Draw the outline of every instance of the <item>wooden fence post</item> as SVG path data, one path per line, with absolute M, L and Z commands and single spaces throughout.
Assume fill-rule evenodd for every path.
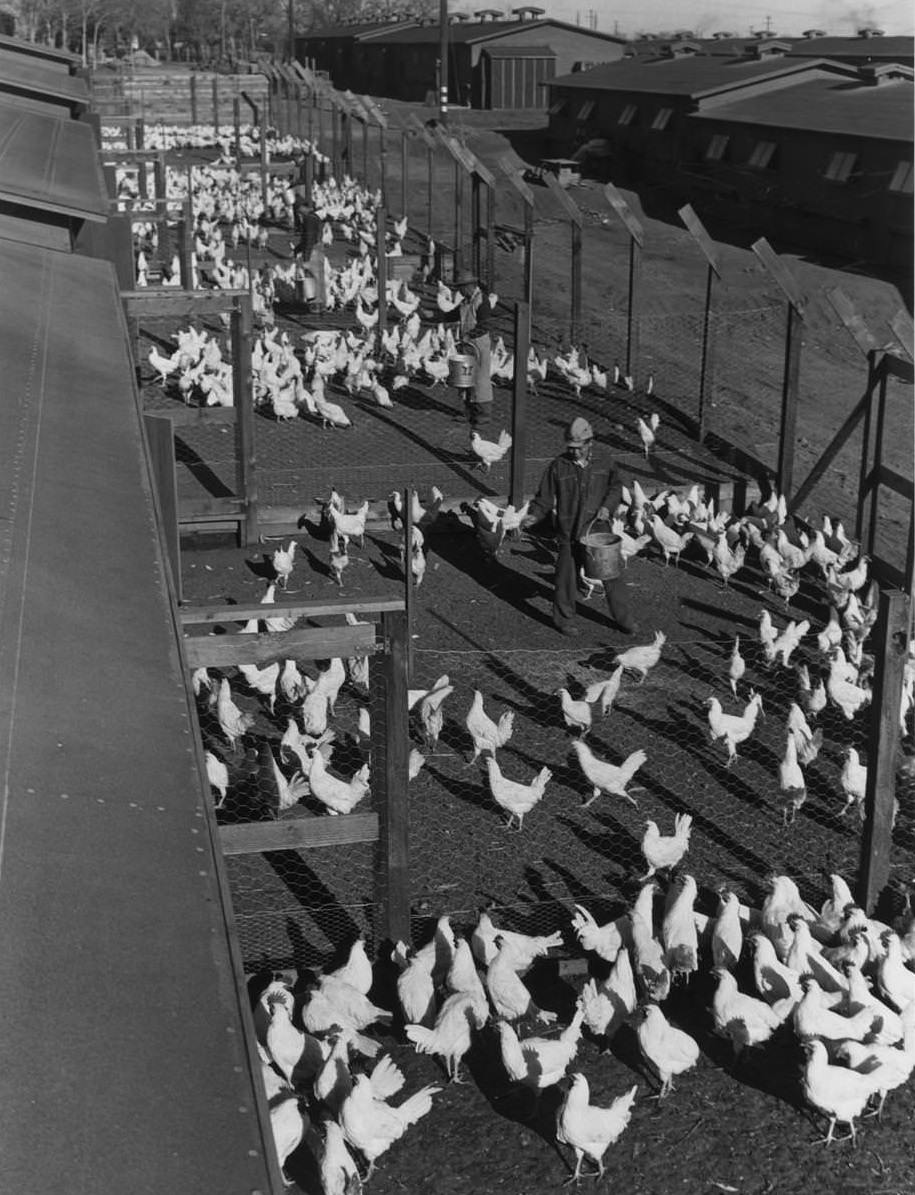
M 264 221 L 268 215 L 268 159 L 266 135 L 266 129 L 262 123 L 259 128 L 259 152 L 260 166 L 261 200 L 264 211 Z
M 256 445 L 251 360 L 253 331 L 252 306 L 249 294 L 238 297 L 238 304 L 231 316 L 233 374 L 233 399 L 236 412 L 237 446 L 236 491 L 244 503 L 245 519 L 241 527 L 243 546 L 250 546 L 258 542 L 258 496 L 256 470 Z
M 165 542 L 166 556 L 171 568 L 176 599 L 180 603 L 182 599 L 182 587 L 177 483 L 173 425 L 169 416 L 145 412 L 144 423 L 152 473 L 159 505 L 160 525 Z
M 133 291 L 136 285 L 135 260 L 131 216 L 126 213 L 110 215 L 108 223 L 109 255 L 114 264 L 119 289 L 123 291 Z
M 381 337 L 386 332 L 387 316 L 387 278 L 388 274 L 387 265 L 386 231 L 387 213 L 383 204 L 376 209 L 376 246 L 377 266 L 378 320 L 376 328 L 376 337 L 377 351 L 381 352 Z
M 233 112 L 234 136 L 236 163 L 239 164 L 241 160 L 240 133 L 241 119 L 240 109 L 241 107 L 241 101 L 238 95 L 233 98 Z
M 401 129 L 401 207 L 402 215 L 409 217 L 408 198 L 409 193 L 408 186 L 408 142 L 406 129 Z
M 640 305 L 641 251 L 644 240 L 643 227 L 621 194 L 610 182 L 603 188 L 606 199 L 625 227 L 630 238 L 629 259 L 627 325 L 626 376 L 634 378 L 638 368 L 640 353 Z
M 797 408 L 803 326 L 806 301 L 796 281 L 765 238 L 761 238 L 750 246 L 770 275 L 784 293 L 788 301 L 777 473 L 778 492 L 788 500 L 791 496 L 795 450 Z
M 712 339 L 712 323 L 714 280 L 721 277 L 720 254 L 701 221 L 690 205 L 686 204 L 677 213 L 706 259 L 707 265 L 706 290 L 703 318 L 697 420 L 697 438 L 702 442 L 706 428 L 707 408 L 713 392 L 713 373 L 714 361 Z
M 184 204 L 182 218 L 178 221 L 177 230 L 179 262 L 179 273 L 182 290 L 193 290 L 193 272 L 191 254 L 191 243 L 193 222 L 191 201 L 188 197 Z
M 189 78 L 191 121 L 194 125 L 198 124 L 198 110 L 197 87 L 197 76 L 192 72 Z
M 381 616 L 380 633 L 384 642 L 384 652 L 373 660 L 370 671 L 371 697 L 372 757 L 376 762 L 375 792 L 378 796 L 380 858 L 378 872 L 381 879 L 376 902 L 382 909 L 382 933 L 390 941 L 411 941 L 409 846 L 408 758 L 409 748 L 406 646 L 408 633 L 406 615 L 403 611 L 384 611 Z
M 214 73 L 212 81 L 212 100 L 213 118 L 214 134 L 217 138 L 219 134 L 219 106 L 218 83 L 218 75 Z
M 413 516 L 413 489 L 411 485 L 402 490 L 402 519 L 404 539 L 404 606 L 406 626 L 405 657 L 406 680 L 409 686 L 413 676 L 413 631 L 415 612 L 415 585 L 412 568 Z
M 526 458 L 527 400 L 527 363 L 530 345 L 530 305 L 526 302 L 517 302 L 515 306 L 514 333 L 515 345 L 515 361 L 512 403 L 512 440 L 510 464 L 509 502 L 517 508 L 524 503 L 524 478 Z
M 871 913 L 889 877 L 895 797 L 894 797 L 896 758 L 900 730 L 899 715 L 910 628 L 910 599 L 907 593 L 900 591 L 883 591 L 874 635 L 877 647 L 869 731 L 864 829 L 861 842 L 859 881 L 857 890 L 858 904 Z

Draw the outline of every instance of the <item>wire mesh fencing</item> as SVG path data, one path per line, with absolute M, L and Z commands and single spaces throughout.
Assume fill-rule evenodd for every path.
M 664 838 L 673 836 L 679 814 L 692 817 L 691 834 L 680 868 L 695 876 L 705 894 L 727 887 L 745 903 L 759 906 L 770 873 L 789 873 L 812 904 L 826 897 L 829 873 L 838 872 L 854 885 L 858 870 L 863 805 L 848 771 L 849 747 L 866 766 L 863 724 L 832 706 L 806 716 L 813 737 L 801 751 L 804 792 L 786 792 L 780 773 L 787 752 L 788 720 L 793 703 L 803 707 L 809 692 L 801 688 L 796 664 L 803 665 L 816 692 L 825 664 L 816 649 L 799 648 L 787 662 L 768 662 L 752 643 L 742 643 L 747 667 L 734 696 L 727 678 L 734 640 L 703 638 L 664 643 L 659 663 L 644 677 L 625 671 L 607 713 L 583 700 L 590 687 L 614 678 L 616 667 L 605 652 L 599 662 L 569 651 L 416 652 L 414 685 L 427 688 L 446 675 L 455 687 L 443 705 L 444 726 L 411 790 L 411 881 L 417 941 L 429 935 L 428 921 L 447 913 L 458 921 L 473 921 L 483 907 L 495 906 L 506 925 L 539 934 L 567 927 L 573 904 L 583 903 L 598 917 L 627 905 L 648 870 L 650 820 Z M 511 732 L 495 753 L 496 773 L 486 751 L 474 759 L 474 740 L 465 722 L 476 692 L 494 723 L 510 715 Z M 747 717 L 753 725 L 730 759 L 726 738 L 709 741 L 721 718 Z M 569 727 L 563 704 L 570 698 L 576 716 L 590 725 Z M 528 811 L 507 826 L 512 801 Z M 550 773 L 539 797 L 536 788 L 544 767 Z M 421 717 L 414 727 L 417 740 L 424 736 Z M 524 796 L 504 781 L 529 787 Z

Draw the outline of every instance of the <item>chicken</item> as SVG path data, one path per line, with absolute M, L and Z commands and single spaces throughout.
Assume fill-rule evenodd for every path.
M 768 1003 L 753 996 L 740 992 L 735 977 L 726 968 L 716 968 L 712 971 L 717 980 L 717 987 L 712 1003 L 712 1014 L 716 1032 L 730 1040 L 736 1056 L 745 1048 L 764 1043 L 769 1039 L 782 1022 L 778 1014 Z
M 844 1066 L 829 1065 L 826 1047 L 822 1041 L 812 1038 L 804 1042 L 806 1057 L 802 1086 L 806 1100 L 829 1118 L 829 1127 L 825 1141 L 827 1145 L 834 1140 L 835 1125 L 839 1120 L 849 1124 L 853 1142 L 856 1136 L 855 1119 L 862 1114 L 874 1090 L 873 1084 L 868 1075 L 861 1074 Z
M 536 936 L 509 930 L 495 926 L 488 912 L 482 911 L 471 937 L 471 946 L 473 954 L 481 966 L 488 967 L 498 953 L 500 941 L 512 947 L 515 970 L 523 974 L 537 958 L 546 955 L 550 949 L 563 946 L 563 936 L 560 931 L 547 935 Z
M 628 940 L 628 924 L 624 916 L 599 927 L 591 913 L 582 905 L 576 904 L 572 924 L 579 942 L 584 949 L 595 953 L 608 962 L 613 963 Z
M 477 968 L 470 942 L 465 937 L 456 941 L 453 960 L 445 979 L 445 989 L 454 994 L 470 995 L 475 1001 L 475 1015 L 481 1028 L 489 1018 L 489 1004 L 485 988 Z
M 657 631 L 653 643 L 633 647 L 616 655 L 613 660 L 614 664 L 621 665 L 625 670 L 637 672 L 641 675 L 641 684 L 647 676 L 648 672 L 656 666 L 659 661 L 663 646 L 666 641 L 665 632 Z
M 632 959 L 634 973 L 641 984 L 649 1000 L 659 1002 L 667 998 L 671 984 L 671 974 L 665 962 L 665 951 L 660 941 L 654 936 L 651 917 L 654 885 L 650 883 L 644 886 L 630 914 L 632 938 Z
M 805 975 L 801 981 L 803 995 L 793 1011 L 795 1032 L 800 1039 L 815 1038 L 837 1042 L 852 1039 L 860 1041 L 869 1033 L 876 1017 L 875 1010 L 866 1007 L 851 1016 L 845 1016 L 828 1007 L 823 999 L 823 991 L 818 982 L 810 975 Z
M 815 920 L 815 913 L 801 898 L 796 884 L 788 876 L 774 875 L 769 878 L 770 891 L 765 898 L 760 911 L 761 927 L 773 943 L 780 960 L 784 961 L 793 938 L 793 932 L 788 923 L 789 915 L 796 914 L 809 921 Z
M 616 795 L 624 798 L 634 805 L 638 805 L 636 799 L 629 794 L 627 788 L 638 769 L 647 761 L 647 753 L 641 749 L 634 751 L 619 765 L 614 765 L 598 758 L 582 740 L 576 740 L 571 744 L 583 773 L 592 786 L 592 796 L 583 802 L 582 807 L 587 807 L 603 792 L 609 795 Z
M 647 421 L 640 417 L 637 417 L 637 429 L 642 442 L 646 460 L 649 458 L 649 451 L 654 445 L 656 437 L 655 433 L 659 424 L 659 415 L 656 413 L 651 413 Z
M 329 516 L 333 525 L 334 532 L 342 541 L 345 549 L 350 538 L 358 539 L 360 547 L 364 546 L 365 527 L 370 503 L 366 499 L 356 512 L 347 515 L 333 507 L 329 507 Z
M 857 712 L 871 701 L 871 691 L 847 679 L 846 667 L 841 657 L 835 657 L 832 662 L 826 685 L 827 696 L 834 704 L 839 707 L 847 720 L 852 720 Z M 833 649 L 834 656 L 841 649 Z
M 812 731 L 803 712 L 797 703 L 792 702 L 789 711 L 787 726 L 788 732 L 794 739 L 798 763 L 802 766 L 807 767 L 816 760 L 823 742 L 823 732 L 821 728 L 816 731 Z
M 369 765 L 364 765 L 351 778 L 349 782 L 342 781 L 330 775 L 326 770 L 322 754 L 317 750 L 312 757 L 312 765 L 309 775 L 309 782 L 312 794 L 326 806 L 331 814 L 350 814 L 358 803 L 366 797 L 369 791 Z
M 342 966 L 333 971 L 328 973 L 328 977 L 343 981 L 349 984 L 358 991 L 367 996 L 372 986 L 373 980 L 373 971 L 371 962 L 366 952 L 364 937 L 358 937 L 353 943 L 349 951 L 346 963 Z
M 294 567 L 294 560 L 297 544 L 295 540 L 291 540 L 285 549 L 280 548 L 273 551 L 272 562 L 280 588 L 285 590 Z
M 325 1136 L 319 1164 L 319 1171 L 323 1195 L 358 1195 L 362 1190 L 362 1182 L 357 1166 L 347 1148 L 343 1130 L 336 1121 L 329 1120 L 324 1123 Z
M 408 958 L 406 949 L 401 942 L 402 954 L 395 948 L 392 958 L 402 968 L 395 983 L 404 1023 L 427 1026 L 434 1023 L 436 1010 L 435 987 L 432 975 L 435 962 L 435 951 L 417 951 L 412 958 Z
M 329 565 L 334 582 L 341 588 L 343 584 L 343 573 L 350 563 L 350 559 L 342 540 L 334 540 L 331 544 L 329 559 Z
M 821 946 L 812 937 L 809 922 L 799 914 L 791 912 L 787 919 L 787 929 L 793 936 L 783 961 L 799 975 L 810 974 L 827 994 L 837 993 L 839 997 L 847 991 L 847 980 L 823 955 Z
M 519 971 L 529 964 L 527 957 L 510 941 L 499 937 L 499 949 L 486 971 L 485 981 L 486 989 L 496 1016 L 506 1021 L 514 1021 L 526 1016 L 533 1015 L 547 1024 L 556 1020 L 556 1014 L 539 1009 L 534 1002 L 528 989 L 520 977 Z
M 440 734 L 443 727 L 443 714 L 442 705 L 445 699 L 453 692 L 454 686 L 446 683 L 424 695 L 419 704 L 419 719 L 422 726 L 425 743 L 430 752 L 436 750 Z
M 494 755 L 490 755 L 486 762 L 490 789 L 492 795 L 497 804 L 509 814 L 507 828 L 511 828 L 513 822 L 517 817 L 518 831 L 522 829 L 523 819 L 543 797 L 546 785 L 552 777 L 552 771 L 545 766 L 529 784 L 524 784 L 510 780 L 503 776 Z
M 395 1108 L 373 1094 L 369 1075 L 358 1075 L 355 1080 L 352 1091 L 341 1107 L 339 1121 L 346 1141 L 360 1151 L 369 1164 L 368 1170 L 362 1181 L 367 1182 L 374 1172 L 376 1160 L 415 1123 L 431 1110 L 433 1096 L 442 1090 L 436 1086 L 426 1086 Z
M 280 661 L 275 661 L 262 669 L 255 664 L 239 664 L 238 668 L 248 687 L 266 697 L 271 715 L 274 711 L 276 695 L 276 688 L 280 672 Z
M 484 713 L 482 692 L 475 690 L 472 704 L 465 720 L 465 725 L 473 741 L 474 751 L 471 763 L 475 761 L 482 752 L 487 751 L 494 755 L 495 751 L 505 746 L 511 737 L 514 721 L 514 712 L 510 710 L 503 713 L 497 724 Z
M 318 984 L 310 990 L 308 999 L 302 1010 L 302 1023 L 309 1032 L 316 1034 L 326 1032 L 334 1024 L 360 1032 L 376 1022 L 388 1025 L 394 1020 L 392 1013 L 374 1004 L 369 998 L 345 981 L 326 975 L 318 979 Z
M 843 922 L 846 908 L 854 903 L 852 892 L 844 878 L 835 872 L 829 876 L 832 891 L 830 896 L 822 906 L 812 929 L 820 941 L 828 942 L 836 936 Z
M 661 1082 L 659 1098 L 664 1099 L 673 1089 L 673 1078 L 691 1069 L 697 1064 L 699 1056 L 699 1046 L 689 1034 L 670 1024 L 658 1004 L 651 1003 L 642 1007 L 643 1018 L 637 1029 L 637 1038 L 641 1054 L 658 1075 Z
M 210 784 L 220 794 L 220 799 L 215 806 L 216 810 L 222 807 L 226 799 L 229 780 L 228 768 L 225 763 L 209 750 L 205 754 L 205 760 L 207 777 Z
M 253 716 L 242 711 L 232 700 L 230 685 L 227 679 L 223 678 L 219 685 L 217 699 L 217 717 L 221 731 L 225 736 L 231 748 L 235 750 L 239 741 L 250 730 L 254 723 Z
M 438 1013 L 432 1028 L 417 1024 L 405 1024 L 406 1037 L 414 1044 L 417 1053 L 441 1055 L 445 1060 L 446 1071 L 450 1081 L 460 1084 L 459 1071 L 460 1063 L 470 1048 L 473 1028 L 481 1029 L 487 1020 L 488 1009 L 485 1005 L 481 1010 L 479 999 L 474 992 L 459 992 L 451 995 L 446 999 Z
M 542 1090 L 560 1081 L 577 1052 L 582 1030 L 584 1014 L 582 1000 L 578 1000 L 572 1022 L 555 1038 L 533 1037 L 520 1040 L 510 1023 L 503 1020 L 498 1023 L 502 1063 L 512 1081 L 522 1083 L 537 1090 Z
M 641 848 L 649 869 L 642 880 L 650 879 L 658 870 L 670 870 L 680 862 L 688 849 L 691 834 L 692 816 L 688 814 L 676 814 L 675 818 L 674 833 L 670 836 L 662 836 L 657 825 L 652 819 L 645 822 L 646 828 L 642 839 Z
M 560 688 L 555 693 L 560 697 L 561 707 L 564 722 L 567 728 L 578 732 L 583 738 L 592 725 L 592 713 L 591 706 L 587 700 L 573 700 L 567 688 Z
M 732 692 L 735 698 L 737 697 L 737 684 L 743 678 L 746 668 L 746 663 L 740 652 L 740 643 L 739 636 L 735 636 L 735 639 L 730 658 L 728 677 Z
M 739 899 L 735 893 L 723 890 L 719 895 L 717 916 L 710 926 L 709 942 L 713 966 L 733 969 L 740 958 L 743 946 L 743 927 L 741 921 Z
M 790 657 L 798 646 L 801 640 L 810 631 L 810 621 L 805 619 L 800 622 L 790 621 L 783 631 L 778 635 L 772 645 L 771 649 L 774 661 L 781 657 L 782 663 L 785 667 L 789 666 Z
M 609 678 L 591 683 L 585 688 L 584 701 L 590 705 L 599 704 L 601 715 L 605 717 L 609 714 L 613 703 L 619 691 L 623 673 L 623 668 L 620 664 L 613 672 Z
M 278 1161 L 282 1172 L 288 1158 L 296 1149 L 303 1139 L 309 1124 L 308 1118 L 302 1111 L 300 1098 L 293 1094 L 288 1098 L 284 1099 L 270 1107 L 270 1123 Z
M 312 1054 L 316 1042 L 292 1023 L 292 1008 L 280 995 L 275 995 L 267 997 L 267 1003 L 270 1013 L 270 1020 L 266 1030 L 265 1046 L 275 1065 L 292 1086 L 293 1076 L 300 1061 L 305 1059 L 307 1053 Z M 321 1053 L 318 1046 L 318 1057 Z
M 880 1097 L 876 1116 L 880 1117 L 888 1094 L 908 1082 L 915 1068 L 915 1001 L 908 1004 L 902 1014 L 903 1036 L 902 1048 L 890 1044 L 866 1043 L 849 1040 L 840 1044 L 837 1051 L 838 1057 L 846 1059 L 851 1068 L 871 1080 L 873 1093 Z
M 840 786 L 845 797 L 845 804 L 841 811 L 842 815 L 854 804 L 863 815 L 867 784 L 867 767 L 861 764 L 858 751 L 853 747 L 848 747 L 845 752 L 846 758 L 840 774 Z
M 629 1123 L 638 1086 L 634 1084 L 628 1092 L 618 1097 L 606 1108 L 590 1104 L 590 1090 L 585 1076 L 579 1072 L 571 1075 L 571 1084 L 557 1116 L 557 1142 L 573 1147 L 576 1163 L 571 1181 L 577 1183 L 582 1176 L 582 1163 L 586 1156 L 596 1163 L 598 1180 L 604 1176 L 603 1157 L 608 1147 L 616 1142 Z
M 282 773 L 271 750 L 268 745 L 263 744 L 258 757 L 268 770 L 273 782 L 273 795 L 276 803 L 274 813 L 283 812 L 291 808 L 310 792 L 309 782 L 306 776 L 297 771 L 288 780 Z
M 687 531 L 681 534 L 669 527 L 656 513 L 650 520 L 650 527 L 655 540 L 662 550 L 665 561 L 665 566 L 669 565 L 670 556 L 674 556 L 676 565 L 678 566 L 680 554 L 693 537 L 693 531 Z
M 471 433 L 471 450 L 478 459 L 483 470 L 488 473 L 491 469 L 492 465 L 501 461 L 508 451 L 512 443 L 512 436 L 503 429 L 500 433 L 497 442 L 484 440 L 476 430 Z
M 901 940 L 895 932 L 887 930 L 881 935 L 887 952 L 877 965 L 877 986 L 882 995 L 900 1012 L 909 1004 L 915 1000 L 915 972 L 905 965 Z
M 608 1040 L 634 1011 L 637 1005 L 637 994 L 634 975 L 628 950 L 624 947 L 620 950 L 606 980 L 599 984 L 592 978 L 585 985 L 581 994 L 584 1010 L 584 1023 L 591 1032 Z
M 673 979 L 691 975 L 698 969 L 698 935 L 694 907 L 698 891 L 695 879 L 689 875 L 684 875 L 675 883 L 670 886 L 667 896 L 667 906 L 662 923 L 661 938 L 665 953 L 665 962 Z
M 779 766 L 779 798 L 782 808 L 783 824 L 786 828 L 793 823 L 797 812 L 806 801 L 806 784 L 803 772 L 798 762 L 796 742 L 792 734 L 787 734 L 785 755 Z
M 753 956 L 753 967 L 754 981 L 758 994 L 770 1004 L 789 998 L 799 1001 L 802 995 L 799 973 L 779 960 L 772 942 L 764 933 L 755 933 L 750 936 L 749 940 Z
M 728 767 L 732 764 L 737 755 L 736 747 L 750 736 L 755 728 L 756 722 L 762 710 L 762 696 L 752 689 L 751 695 L 741 715 L 729 715 L 723 713 L 721 705 L 716 697 L 706 698 L 711 743 L 723 738 L 728 752 Z

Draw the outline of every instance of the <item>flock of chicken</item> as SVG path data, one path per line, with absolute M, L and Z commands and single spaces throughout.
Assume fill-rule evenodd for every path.
M 577 905 L 567 933 L 604 978 L 590 977 L 576 993 L 570 1023 L 560 1026 L 557 1012 L 538 1007 L 524 978 L 536 962 L 567 943 L 562 931 L 538 937 L 498 927 L 484 911 L 467 937 L 455 932 L 447 916 L 440 917 L 431 940 L 415 951 L 399 941 L 390 956 L 396 971 L 397 1008 L 381 1008 L 370 998 L 378 980 L 362 939 L 354 941 L 345 964 L 301 990 L 276 977 L 258 993 L 255 1014 L 263 1078 L 281 1165 L 305 1142 L 315 1157 L 326 1195 L 353 1195 L 374 1172 L 377 1160 L 432 1108 L 441 1085 L 427 1085 L 397 1104 L 390 1102 L 405 1086 L 404 1073 L 366 1030 L 384 1025 L 420 1053 L 440 1058 L 446 1080 L 459 1084 L 462 1061 L 475 1047 L 498 1060 L 509 1088 L 529 1092 L 535 1111 L 542 1091 L 561 1084 L 554 1138 L 574 1152 L 572 1181 L 579 1182 L 587 1158 L 594 1178 L 604 1176 L 604 1155 L 629 1125 L 640 1084 L 631 1085 L 607 1106 L 592 1104 L 585 1072 L 571 1070 L 585 1033 L 606 1051 L 618 1033 L 633 1033 L 648 1076 L 655 1076 L 660 1100 L 674 1091 L 674 1080 L 698 1066 L 701 1042 L 671 1021 L 664 1010 L 675 984 L 688 993 L 709 973 L 715 988 L 706 1016 L 707 1029 L 731 1041 L 736 1075 L 744 1052 L 763 1050 L 776 1035 L 794 1040 L 804 1056 L 801 1087 L 804 1100 L 828 1119 L 827 1145 L 841 1121 L 855 1140 L 857 1121 L 872 1102 L 878 1118 L 889 1095 L 908 1082 L 915 1067 L 915 916 L 910 909 L 893 927 L 865 916 L 840 874 L 831 876 L 832 893 L 818 912 L 808 906 L 789 876 L 775 875 L 760 909 L 744 907 L 732 892 L 722 892 L 715 916 L 698 912 L 696 878 L 679 869 L 688 848 L 688 837 L 657 866 L 667 873 L 665 894 L 652 878 L 643 884 L 630 910 L 601 926 L 584 906 Z M 368 1165 L 362 1176 L 350 1148 Z

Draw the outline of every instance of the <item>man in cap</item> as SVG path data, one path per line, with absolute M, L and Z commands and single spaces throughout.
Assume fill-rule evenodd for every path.
M 488 424 L 493 402 L 493 392 L 491 378 L 491 337 L 490 330 L 494 312 L 489 300 L 480 287 L 476 276 L 472 271 L 465 269 L 458 272 L 454 280 L 454 287 L 462 294 L 462 301 L 456 312 L 458 323 L 458 338 L 473 345 L 476 366 L 473 387 L 464 392 L 469 423 L 473 429 Z
M 580 632 L 574 621 L 576 610 L 578 572 L 584 565 L 585 551 L 581 541 L 593 521 L 609 521 L 621 501 L 621 488 L 613 463 L 593 457 L 593 428 L 587 420 L 580 416 L 572 420 L 565 431 L 565 451 L 553 459 L 545 470 L 522 527 L 526 529 L 552 512 L 554 519 L 557 554 L 552 616 L 555 627 L 564 636 L 577 636 Z M 630 611 L 625 583 L 619 578 L 602 581 L 610 618 L 623 633 L 632 634 L 637 628 Z

